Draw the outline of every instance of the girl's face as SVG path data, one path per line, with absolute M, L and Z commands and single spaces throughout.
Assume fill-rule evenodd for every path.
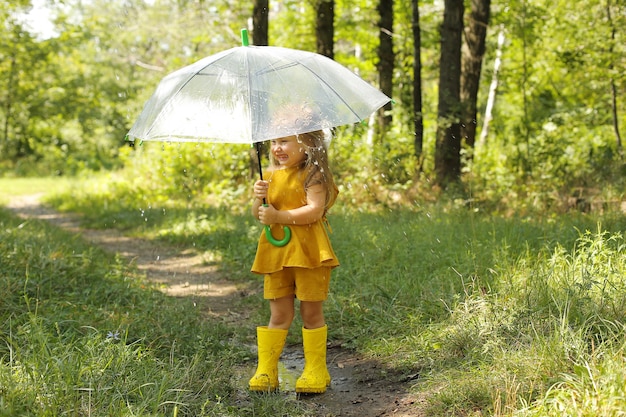
M 271 150 L 272 154 L 281 167 L 287 168 L 299 165 L 306 157 L 305 149 L 303 145 L 297 141 L 296 135 L 277 139 L 271 141 Z

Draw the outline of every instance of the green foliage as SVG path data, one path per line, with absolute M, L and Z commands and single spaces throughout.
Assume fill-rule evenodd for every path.
M 126 169 L 93 178 L 83 190 L 90 195 L 81 194 L 81 190 L 74 190 L 77 198 L 62 203 L 63 208 L 71 210 L 86 211 L 96 227 L 105 227 L 115 223 L 130 227 L 137 222 L 145 222 L 148 218 L 152 221 L 163 216 L 166 211 L 179 208 L 186 208 L 195 203 L 218 205 L 235 200 L 247 201 L 251 180 L 249 176 L 249 146 L 230 146 L 207 144 L 178 144 L 144 143 L 133 147 L 127 146 L 120 151 L 120 159 L 126 164 Z M 94 203 L 88 201 L 89 195 L 97 197 Z M 105 217 L 114 212 L 114 217 Z
M 7 76 L 5 93 L 0 99 L 0 112 L 7 134 L 0 143 L 0 171 L 5 175 L 51 174 L 65 175 L 131 165 L 131 171 L 138 171 L 135 158 L 127 158 L 123 138 L 162 76 L 209 54 L 239 45 L 239 30 L 249 18 L 251 6 L 244 3 L 162 1 L 154 2 L 99 1 L 72 3 L 72 7 L 53 7 L 59 36 L 42 40 L 27 31 L 14 14 L 28 2 L 4 4 L 0 11 L 7 17 L 0 46 L 0 67 Z M 623 199 L 624 165 L 614 131 L 611 105 L 615 86 L 617 125 L 624 128 L 624 105 L 619 99 L 624 88 L 624 18 L 619 3 L 609 6 L 598 0 L 586 0 L 573 10 L 564 3 L 522 2 L 493 3 L 478 109 L 484 108 L 498 33 L 501 29 L 506 36 L 495 112 L 486 144 L 465 150 L 465 169 L 460 191 L 468 198 L 500 211 L 565 210 L 572 208 L 569 198 L 582 199 L 588 204 Z M 436 111 L 441 4 L 420 1 L 423 115 L 425 127 L 423 162 L 413 156 L 412 64 L 411 9 L 396 6 L 394 46 L 396 53 L 393 123 L 382 142 L 359 125 L 339 130 L 333 152 L 338 161 L 334 167 L 338 177 L 347 180 L 346 189 L 360 189 L 357 180 L 374 190 L 367 198 L 376 204 L 400 189 L 410 202 L 428 189 L 433 170 L 433 156 L 437 117 Z M 375 2 L 337 2 L 335 6 L 336 59 L 375 85 L 378 35 Z M 191 179 L 182 164 L 198 162 L 197 148 L 181 147 L 178 167 L 173 164 L 160 172 L 184 176 L 164 183 L 162 190 L 180 192 L 194 181 L 216 184 L 217 189 L 241 189 L 248 163 L 242 154 L 224 155 L 224 166 L 233 166 L 234 175 L 214 169 L 211 163 L 194 165 Z M 282 1 L 273 6 L 270 24 L 270 45 L 315 50 L 312 3 Z M 188 194 L 205 193 L 210 186 L 191 184 Z
M 623 15 L 618 12 L 620 5 L 612 5 L 612 21 L 607 18 L 607 3 L 591 0 L 580 4 L 581 9 L 565 11 L 565 3 L 548 5 L 543 2 L 514 2 L 501 10 L 497 7 L 493 16 L 494 30 L 490 34 L 493 43 L 499 30 L 503 31 L 507 40 L 503 50 L 503 62 L 495 111 L 487 146 L 476 149 L 471 174 L 474 196 L 495 198 L 508 205 L 522 201 L 543 209 L 560 209 L 581 188 L 587 201 L 597 197 L 608 200 L 615 190 L 623 190 L 623 148 L 618 148 L 612 117 L 612 82 L 616 84 L 618 98 L 624 87 L 624 75 L 615 73 L 615 65 L 622 65 L 626 56 L 622 41 L 619 45 L 615 41 L 623 37 Z M 624 105 L 617 99 L 617 125 L 624 127 Z M 607 184 L 617 184 L 604 195 L 599 190 Z M 492 46 L 488 53 L 495 53 Z M 487 65 L 486 74 L 491 75 Z
M 0 97 L 2 120 L 7 129 L 0 142 L 0 172 L 12 171 L 16 175 L 51 174 L 71 175 L 81 172 L 119 167 L 118 151 L 134 117 L 164 74 L 196 59 L 215 52 L 227 42 L 232 43 L 231 33 L 220 26 L 225 18 L 241 22 L 241 9 L 216 3 L 209 9 L 196 2 L 192 7 L 170 7 L 176 2 L 158 2 L 150 7 L 146 2 L 94 1 L 56 9 L 56 21 L 60 36 L 42 40 L 35 39 L 21 24 L 13 22 L 4 29 L 0 51 L 2 73 L 8 74 L 6 94 Z M 206 33 L 220 33 L 221 37 L 209 37 Z M 16 5 L 6 12 L 10 14 L 18 10 Z

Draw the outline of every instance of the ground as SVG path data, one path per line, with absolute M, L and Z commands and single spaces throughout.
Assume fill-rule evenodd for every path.
M 242 289 L 221 276 L 214 266 L 209 266 L 194 250 L 171 247 L 152 241 L 125 236 L 116 230 L 94 230 L 81 227 L 78 216 L 58 212 L 41 204 L 39 195 L 28 195 L 12 198 L 7 206 L 21 217 L 42 219 L 69 231 L 80 235 L 88 242 L 112 253 L 118 253 L 146 274 L 147 279 L 160 284 L 160 288 L 168 295 L 176 297 L 192 297 L 204 313 L 216 319 L 232 323 L 238 320 L 245 320 L 245 311 L 233 311 L 234 299 L 242 296 Z M 377 417 L 381 416 L 412 417 L 422 417 L 420 398 L 408 391 L 416 376 L 398 374 L 380 362 L 363 356 L 330 341 L 328 348 L 327 360 L 333 383 L 325 394 L 299 397 L 314 410 L 316 415 L 330 417 Z M 287 345 L 281 357 L 281 386 L 283 395 L 293 395 L 295 380 L 303 365 L 302 347 Z M 245 388 L 246 380 L 254 371 L 254 364 L 241 368 L 239 400 L 244 404 L 250 395 Z

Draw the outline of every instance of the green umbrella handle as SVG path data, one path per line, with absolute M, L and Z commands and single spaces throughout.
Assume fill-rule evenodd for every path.
M 268 241 L 273 245 L 279 247 L 285 246 L 290 240 L 291 236 L 291 231 L 289 227 L 283 225 L 284 238 L 280 240 L 274 238 L 271 232 L 270 226 L 266 224 L 265 229 L 265 234 Z M 267 203 L 262 205 L 267 206 Z
M 283 239 L 279 240 L 275 239 L 272 234 L 269 225 L 265 225 L 265 234 L 268 241 L 273 245 L 279 247 L 285 246 L 290 240 L 291 236 L 291 231 L 289 227 L 283 226 L 284 235 Z M 256 146 L 256 151 L 258 159 L 258 164 L 260 179 L 263 180 L 263 174 L 261 160 L 261 143 L 257 141 Z M 263 206 L 267 207 L 266 199 L 264 197 L 263 202 Z
M 291 231 L 289 227 L 285 226 L 283 226 L 283 230 L 285 235 L 283 239 L 279 240 L 275 239 L 272 235 L 270 227 L 267 224 L 265 227 L 265 232 L 267 240 L 273 245 L 279 247 L 285 246 L 290 240 L 291 236 Z

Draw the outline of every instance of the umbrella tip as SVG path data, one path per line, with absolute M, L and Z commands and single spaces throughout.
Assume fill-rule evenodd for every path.
M 249 46 L 248 33 L 247 29 L 243 28 L 242 30 L 241 28 L 241 34 L 242 46 Z

